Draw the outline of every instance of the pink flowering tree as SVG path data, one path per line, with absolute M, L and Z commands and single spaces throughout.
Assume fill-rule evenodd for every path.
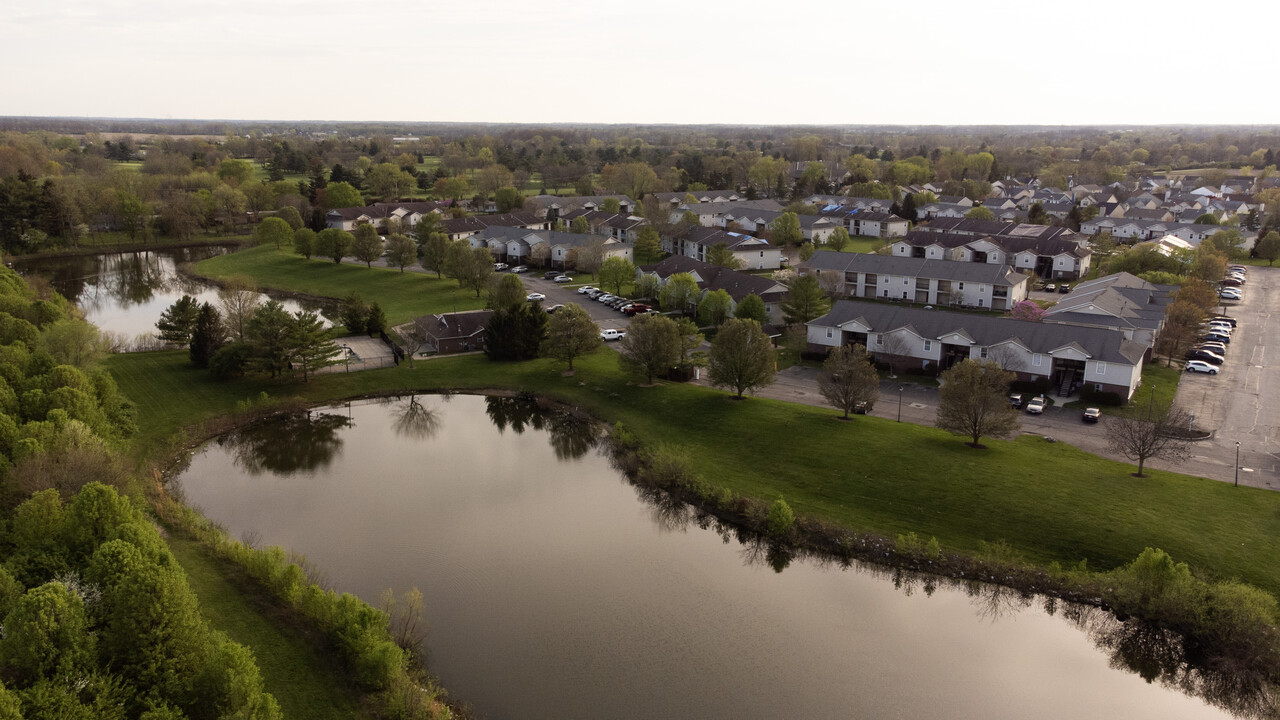
M 1015 304 L 1010 312 L 1010 316 L 1014 319 L 1030 321 L 1036 322 L 1041 321 L 1046 314 L 1046 310 L 1036 303 L 1030 300 L 1025 300 Z

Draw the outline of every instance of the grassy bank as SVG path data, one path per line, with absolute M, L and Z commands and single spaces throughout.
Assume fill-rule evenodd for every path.
M 617 370 L 615 352 L 606 348 L 578 361 L 575 377 L 561 377 L 561 367 L 548 361 L 493 363 L 481 357 L 446 358 L 382 370 L 322 376 L 309 383 L 217 383 L 190 369 L 181 351 L 114 356 L 108 363 L 123 390 L 139 404 L 142 446 L 158 449 L 179 428 L 226 413 L 239 401 L 264 392 L 316 402 L 394 390 L 507 388 L 536 391 L 578 406 L 609 422 L 622 421 L 646 444 L 678 444 L 689 450 L 695 470 L 710 482 L 763 500 L 783 495 L 798 513 L 817 516 L 852 528 L 891 536 L 912 531 L 936 538 L 949 550 L 977 552 L 983 542 L 1006 540 L 1030 561 L 1073 565 L 1086 558 L 1092 568 L 1104 569 L 1127 563 L 1149 546 L 1159 547 L 1210 576 L 1238 578 L 1274 593 L 1280 592 L 1280 569 L 1270 559 L 1269 540 L 1280 531 L 1280 494 L 1158 471 L 1141 480 L 1130 476 L 1133 467 L 1093 456 L 1063 444 L 1028 437 L 1009 442 L 991 441 L 989 451 L 972 451 L 960 440 L 937 430 L 868 417 L 841 423 L 833 411 L 756 398 L 738 402 L 705 387 L 666 384 L 643 389 Z
M 278 701 L 285 718 L 341 719 L 357 716 L 361 696 L 335 663 L 329 662 L 317 643 L 271 613 L 264 602 L 254 602 L 256 591 L 248 586 L 241 573 L 226 563 L 210 556 L 207 550 L 195 541 L 169 536 L 168 544 L 186 572 L 190 585 L 200 599 L 200 610 L 212 627 L 222 630 L 232 639 L 253 649 L 267 689 Z
M 253 278 L 260 286 L 310 295 L 340 299 L 356 291 L 367 301 L 379 303 L 393 326 L 430 312 L 444 312 L 482 308 L 485 299 L 476 297 L 473 291 L 459 289 L 456 281 L 419 273 L 402 273 L 395 269 L 367 267 L 349 264 L 335 264 L 330 260 L 315 258 L 308 260 L 292 252 L 290 247 L 281 249 L 268 245 L 216 257 L 196 264 L 194 270 L 198 274 L 215 278 L 243 275 Z

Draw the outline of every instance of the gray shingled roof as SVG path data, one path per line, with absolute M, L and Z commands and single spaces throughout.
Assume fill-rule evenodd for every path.
M 644 272 L 655 274 L 664 279 L 676 273 L 695 273 L 704 281 L 699 284 L 700 288 L 711 291 L 725 289 L 735 301 L 739 302 L 750 294 L 755 294 L 768 302 L 775 302 L 785 298 L 787 291 L 778 289 L 781 284 L 767 277 L 739 272 L 734 270 L 680 255 L 672 255 L 656 264 L 639 268 Z
M 887 303 L 841 300 L 825 315 L 808 323 L 818 327 L 839 327 L 855 320 L 861 321 L 878 333 L 909 327 L 925 338 L 936 339 L 955 332 L 962 332 L 979 345 L 990 347 L 1011 340 L 1016 340 L 1035 353 L 1046 354 L 1074 343 L 1095 360 L 1135 365 L 1142 361 L 1146 348 L 1143 344 L 1125 339 L 1123 332 L 1115 329 L 1016 320 L 1002 317 L 913 308 Z
M 818 251 L 807 261 L 799 265 L 802 270 L 810 269 L 870 273 L 885 275 L 931 278 L 955 281 L 981 283 L 1011 287 L 1028 280 L 1027 276 L 1017 273 L 1007 264 L 950 261 L 907 257 L 824 251 Z

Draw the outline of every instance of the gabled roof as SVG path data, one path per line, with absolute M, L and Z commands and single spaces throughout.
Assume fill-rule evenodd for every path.
M 1010 287 L 1029 281 L 1028 276 L 1016 272 L 1008 265 L 1002 264 L 954 261 L 871 254 L 819 251 L 799 266 L 801 270 L 826 270 L 830 271 L 871 273 L 881 275 L 928 278 L 953 281 L 981 283 Z
M 769 241 L 749 235 L 724 230 L 719 228 L 698 226 L 700 227 L 691 228 L 684 242 L 709 247 L 715 245 L 725 245 L 731 250 L 762 249 L 774 247 Z
M 644 272 L 655 274 L 664 279 L 678 273 L 689 273 L 700 279 L 699 288 L 711 291 L 725 289 L 736 302 L 741 302 L 747 295 L 754 294 L 769 302 L 775 302 L 784 298 L 787 293 L 785 286 L 768 277 L 740 272 L 680 255 L 672 255 L 656 264 L 639 268 Z
M 475 310 L 461 312 L 430 315 L 415 318 L 414 322 L 425 332 L 438 340 L 472 337 L 483 333 L 486 325 L 493 314 L 493 310 Z
M 1073 344 L 1094 360 L 1137 366 L 1142 361 L 1146 347 L 1140 343 L 1125 339 L 1122 331 L 1109 328 L 1074 326 L 937 310 L 927 310 L 886 303 L 839 300 L 829 313 L 807 324 L 818 327 L 840 327 L 856 320 L 872 332 L 882 333 L 908 328 L 926 338 L 939 338 L 957 331 L 964 331 L 979 345 L 990 347 L 1014 340 L 1034 353 L 1051 354 L 1053 350 Z
M 1172 300 L 1173 286 L 1155 285 L 1130 274 L 1122 272 L 1077 284 L 1070 293 L 1048 309 L 1044 322 L 1128 328 L 1158 329 L 1162 326 L 1166 307 Z

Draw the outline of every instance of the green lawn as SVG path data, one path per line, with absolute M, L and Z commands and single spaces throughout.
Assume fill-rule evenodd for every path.
M 194 541 L 170 536 L 169 546 L 186 572 L 190 585 L 199 598 L 201 612 L 212 627 L 224 632 L 233 640 L 253 649 L 267 691 L 276 697 L 285 718 L 334 719 L 355 717 L 358 713 L 361 695 L 337 665 L 326 662 L 330 655 L 285 622 L 273 617 L 244 590 L 240 580 L 232 580 L 240 571 L 229 568 Z
M 391 324 L 399 324 L 428 313 L 475 309 L 484 307 L 484 297 L 477 298 L 473 291 L 459 289 L 456 282 L 446 278 L 438 279 L 432 274 L 401 272 L 395 269 L 362 267 L 350 264 L 336 264 L 329 260 L 316 258 L 308 260 L 292 252 L 290 248 L 279 249 L 269 245 L 220 256 L 198 263 L 194 270 L 199 274 L 222 279 L 234 275 L 247 275 L 260 285 L 282 290 L 339 299 L 356 290 L 368 302 L 379 302 Z
M 1106 414 L 1135 414 L 1140 416 L 1152 407 L 1165 408 L 1172 405 L 1183 372 L 1180 364 L 1176 363 L 1171 367 L 1166 367 L 1163 359 L 1156 358 L 1143 365 L 1141 386 L 1135 393 L 1132 404 L 1122 407 L 1105 407 L 1099 408 Z M 1082 409 L 1092 404 L 1083 400 L 1075 400 L 1065 404 L 1064 407 Z
M 1065 444 L 1027 436 L 1014 441 L 988 441 L 989 450 L 972 451 L 960 439 L 933 429 L 868 417 L 842 423 L 834 411 L 756 398 L 736 402 L 720 392 L 696 386 L 669 384 L 644 389 L 618 371 L 614 351 L 606 348 L 576 362 L 576 376 L 561 377 L 562 367 L 547 360 L 496 364 L 480 356 L 443 358 L 395 368 L 318 377 L 307 383 L 218 383 L 189 368 L 184 352 L 117 355 L 107 361 L 123 391 L 138 402 L 145 446 L 182 426 L 220 413 L 264 389 L 278 396 L 297 395 L 314 402 L 392 390 L 511 388 L 539 392 L 584 408 L 607 422 L 622 421 L 647 443 L 687 446 L 697 471 L 711 482 L 764 500 L 783 495 L 797 512 L 824 517 L 855 529 L 892 535 L 909 531 L 937 537 L 944 547 L 973 553 L 982 541 L 1006 540 L 1033 562 L 1074 564 L 1087 557 L 1091 568 L 1108 568 L 1131 560 L 1147 546 L 1159 547 L 1207 574 L 1239 578 L 1273 592 L 1280 591 L 1280 566 L 1273 562 L 1272 540 L 1280 531 L 1280 494 L 1164 472 L 1142 479 L 1131 478 L 1132 466 L 1093 456 Z
M 878 238 L 862 236 L 851 236 L 849 244 L 841 251 L 844 252 L 869 254 L 874 252 L 876 248 L 884 245 L 885 240 Z

